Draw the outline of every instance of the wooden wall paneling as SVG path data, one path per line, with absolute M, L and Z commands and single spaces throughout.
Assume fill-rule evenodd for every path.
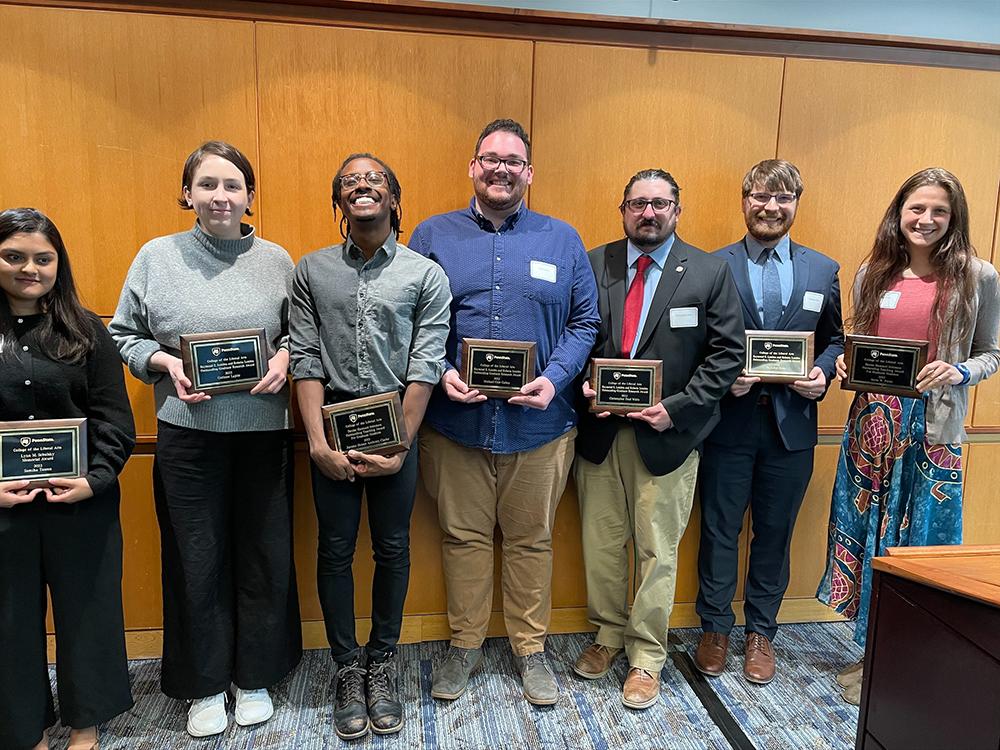
M 370 151 L 387 161 L 399 177 L 402 187 L 404 244 L 409 230 L 428 215 L 466 206 L 472 192 L 467 170 L 480 129 L 495 117 L 510 116 L 530 127 L 531 75 L 531 42 L 260 23 L 257 27 L 260 108 L 261 190 L 268 203 L 267 238 L 285 246 L 296 259 L 308 251 L 341 241 L 331 211 L 331 179 L 344 158 L 352 152 Z
M 994 376 L 975 388 L 976 393 L 974 407 L 970 412 L 973 417 L 972 424 L 978 428 L 991 428 L 1000 432 L 1000 374 Z M 994 235 L 991 249 L 979 245 L 977 249 L 980 256 L 986 258 L 991 257 L 995 267 L 1000 260 L 1000 195 L 998 195 L 994 225 Z
M 995 126 L 1000 108 L 1000 76 L 990 72 L 788 58 L 785 69 L 778 154 L 799 166 L 806 187 L 793 232 L 798 241 L 826 252 L 842 264 L 841 279 L 846 304 L 855 271 L 870 248 L 881 217 L 900 184 L 912 174 L 928 166 L 943 166 L 960 177 L 969 201 L 973 242 L 985 256 L 992 244 L 997 202 L 997 175 L 1000 171 L 1000 130 Z M 840 427 L 844 422 L 851 395 L 834 389 L 820 407 L 821 426 Z
M 120 477 L 121 495 L 121 518 L 123 537 L 123 595 L 126 629 L 162 628 L 162 597 L 159 532 L 152 491 L 153 455 L 132 455 Z
M 740 238 L 746 232 L 740 206 L 742 177 L 756 160 L 773 157 L 777 135 L 783 60 L 779 58 L 727 55 L 575 44 L 536 43 L 533 143 L 536 176 L 531 191 L 531 208 L 563 218 L 577 228 L 588 248 L 623 236 L 618 208 L 627 179 L 641 168 L 660 167 L 671 172 L 680 185 L 683 211 L 677 228 L 680 237 L 709 251 Z
M 964 446 L 963 544 L 1000 544 L 1000 493 L 996 479 L 996 468 L 1000 461 L 1000 444 L 973 443 Z
M 220 138 L 232 141 L 256 160 L 255 86 L 251 23 L 140 14 L 0 6 L 0 89 L 5 92 L 5 131 L 0 143 L 0 206 L 33 205 L 48 213 L 58 225 L 67 244 L 85 303 L 101 315 L 113 315 L 125 274 L 138 247 L 152 237 L 189 228 L 194 215 L 175 206 L 184 159 L 203 139 Z

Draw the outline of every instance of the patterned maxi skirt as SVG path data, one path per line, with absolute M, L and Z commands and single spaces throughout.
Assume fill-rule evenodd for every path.
M 859 392 L 852 402 L 840 452 L 832 499 L 826 570 L 818 587 L 817 598 L 841 614 L 856 620 L 854 639 L 862 647 L 866 640 L 873 557 L 884 555 L 887 547 L 961 544 L 962 534 L 961 492 L 962 486 L 961 444 L 934 445 L 925 441 L 925 407 L 924 400 Z

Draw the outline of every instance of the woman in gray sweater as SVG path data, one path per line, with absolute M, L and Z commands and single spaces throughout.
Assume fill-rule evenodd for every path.
M 285 250 L 256 236 L 254 228 L 240 221 L 250 210 L 255 194 L 255 176 L 247 158 L 230 144 L 210 140 L 189 156 L 183 169 L 181 207 L 194 210 L 198 219 L 190 231 L 151 240 L 140 249 L 129 271 L 110 330 L 129 369 L 140 380 L 153 384 L 158 418 L 154 495 L 161 535 L 164 631 L 161 687 L 168 696 L 191 701 L 186 728 L 193 737 L 222 733 L 227 726 L 226 700 L 230 683 L 236 686 L 235 721 L 244 726 L 267 720 L 274 711 L 267 689 L 293 669 L 301 657 L 301 632 L 292 551 L 291 504 L 292 461 L 287 373 L 288 288 L 294 265 Z M 178 340 L 181 335 L 262 327 L 266 337 L 267 372 L 253 390 L 211 395 L 195 391 L 183 368 Z

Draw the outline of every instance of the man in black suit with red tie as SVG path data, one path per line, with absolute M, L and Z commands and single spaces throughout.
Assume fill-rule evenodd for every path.
M 737 587 L 738 539 L 748 505 L 753 529 L 745 591 L 746 643 L 743 674 L 748 681 L 766 685 L 775 675 L 775 658 L 771 643 L 777 632 L 776 616 L 789 581 L 789 549 L 795 520 L 811 476 L 817 435 L 817 400 L 822 398 L 834 376 L 836 358 L 844 351 L 837 263 L 823 254 L 790 241 L 788 234 L 795 217 L 803 187 L 798 168 L 786 161 L 770 159 L 753 166 L 743 182 L 743 209 L 748 232 L 742 240 L 713 253 L 729 265 L 738 291 L 746 330 L 814 331 L 815 362 L 808 377 L 789 384 L 761 383 L 759 378 L 740 376 L 721 403 L 722 419 L 705 443 L 701 482 L 702 525 L 699 558 L 699 593 L 696 606 L 704 631 L 694 660 L 698 670 L 712 677 L 724 672 L 730 631 L 736 622 L 731 604 Z
M 626 707 L 641 709 L 654 704 L 659 694 L 659 675 L 666 658 L 667 627 L 674 598 L 678 544 L 687 524 L 692 505 L 699 460 L 698 447 L 719 419 L 718 404 L 741 370 L 744 347 L 743 320 L 734 284 L 725 262 L 687 244 L 673 234 L 681 211 L 678 184 L 668 172 L 654 168 L 636 173 L 626 187 L 620 208 L 626 237 L 593 250 L 589 255 L 596 277 L 601 321 L 592 357 L 661 360 L 663 377 L 659 403 L 623 416 L 589 413 L 587 399 L 595 394 L 587 381 L 581 385 L 575 475 L 580 501 L 589 619 L 598 629 L 595 642 L 580 655 L 573 669 L 589 680 L 604 676 L 623 649 L 630 663 L 621 698 Z M 637 588 L 630 613 L 626 607 L 628 568 L 626 545 L 631 538 L 635 547 Z

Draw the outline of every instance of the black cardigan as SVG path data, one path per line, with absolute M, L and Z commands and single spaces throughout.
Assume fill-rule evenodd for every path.
M 86 478 L 96 496 L 114 485 L 135 444 L 134 422 L 125 386 L 121 360 L 116 346 L 99 318 L 90 316 L 96 340 L 96 347 L 82 362 L 71 365 L 51 359 L 40 349 L 35 331 L 44 315 L 14 316 L 15 340 L 2 342 L 4 350 L 0 365 L 0 421 L 87 418 L 88 458 L 89 464 Z

